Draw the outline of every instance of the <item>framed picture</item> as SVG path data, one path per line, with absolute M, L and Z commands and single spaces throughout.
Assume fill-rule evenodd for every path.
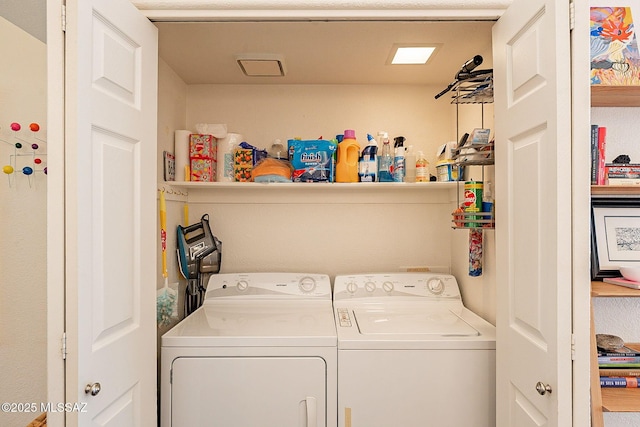
M 591 255 L 592 279 L 600 280 L 606 277 L 620 277 L 619 265 L 640 265 L 640 198 L 613 198 L 609 197 L 597 198 L 593 197 L 591 204 Z
M 636 33 L 630 7 L 590 7 L 590 46 L 591 68 L 591 85 L 639 85 L 638 73 L 640 66 L 640 55 L 637 42 Z

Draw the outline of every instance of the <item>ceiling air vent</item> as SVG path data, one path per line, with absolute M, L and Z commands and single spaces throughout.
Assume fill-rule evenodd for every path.
M 243 54 L 236 56 L 236 60 L 243 73 L 247 76 L 252 77 L 281 77 L 286 75 L 286 68 L 284 63 L 284 59 L 282 55 L 272 54 Z

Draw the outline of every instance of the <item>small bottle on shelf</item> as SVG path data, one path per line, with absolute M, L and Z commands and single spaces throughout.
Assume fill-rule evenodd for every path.
M 405 173 L 404 182 L 411 183 L 416 182 L 416 155 L 413 149 L 413 145 L 409 145 L 406 150 L 405 157 Z
M 430 180 L 429 172 L 428 167 L 429 164 L 427 160 L 422 151 L 418 151 L 416 157 L 416 182 L 429 182 Z
M 382 144 L 382 152 L 378 159 L 379 163 L 378 172 L 378 182 L 393 182 L 392 167 L 393 159 L 391 155 L 390 141 L 387 132 L 379 132 L 378 135 Z
M 402 135 L 394 138 L 394 154 L 392 175 L 393 177 L 393 182 L 404 182 L 405 170 L 405 150 L 404 143 L 405 139 Z
M 363 149 L 359 162 L 359 178 L 360 182 L 375 182 L 378 169 L 377 156 L 377 151 L 378 147 L 376 142 L 372 135 L 367 134 L 368 143 Z
M 491 220 L 491 222 L 483 224 L 486 227 L 493 227 L 494 225 L 493 216 L 494 218 L 494 202 L 492 194 L 492 184 L 489 180 L 484 186 L 484 190 L 482 200 L 482 212 L 489 215 L 483 215 L 485 220 Z

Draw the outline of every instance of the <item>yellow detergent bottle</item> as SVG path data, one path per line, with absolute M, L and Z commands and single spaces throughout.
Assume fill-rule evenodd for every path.
M 345 130 L 343 140 L 338 145 L 338 150 L 336 170 L 336 182 L 359 182 L 358 172 L 359 154 L 360 148 L 359 144 L 356 140 L 354 130 Z

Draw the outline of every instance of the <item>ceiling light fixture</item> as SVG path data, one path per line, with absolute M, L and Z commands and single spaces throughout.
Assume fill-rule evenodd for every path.
M 390 56 L 391 60 L 389 62 L 392 64 L 426 64 L 427 62 L 433 55 L 439 46 L 415 45 L 407 45 L 395 44 L 392 49 Z
M 283 56 L 276 54 L 241 54 L 236 56 L 236 60 L 243 73 L 247 76 L 252 77 L 281 77 L 286 75 L 286 69 Z

